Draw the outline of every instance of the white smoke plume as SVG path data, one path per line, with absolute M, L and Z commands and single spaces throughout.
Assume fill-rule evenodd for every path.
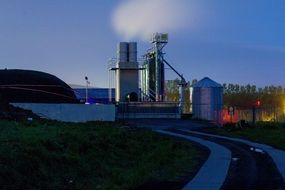
M 151 35 L 156 32 L 174 32 L 178 30 L 183 29 L 188 23 L 188 17 L 187 2 L 188 0 L 124 0 L 115 10 L 113 15 L 112 22 L 114 28 L 116 32 L 120 35 L 126 40 L 130 40 L 135 38 L 139 38 L 143 40 L 149 40 Z

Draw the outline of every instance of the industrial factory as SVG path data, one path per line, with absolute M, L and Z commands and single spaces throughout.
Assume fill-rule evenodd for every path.
M 180 118 L 184 112 L 193 112 L 193 117 L 200 119 L 210 120 L 219 123 L 221 122 L 221 115 L 223 107 L 223 90 L 222 86 L 208 78 L 204 78 L 195 85 L 191 86 L 187 82 L 183 75 L 174 68 L 164 57 L 165 53 L 162 49 L 168 44 L 168 34 L 164 33 L 154 33 L 151 39 L 151 43 L 152 47 L 142 56 L 143 60 L 138 60 L 137 51 L 137 42 L 120 42 L 117 47 L 117 58 L 111 60 L 109 64 L 109 76 L 114 76 L 109 78 L 110 89 L 112 89 L 111 84 L 115 84 L 115 100 L 117 104 L 117 118 L 121 119 L 124 118 Z M 165 76 L 165 69 L 166 67 L 174 72 L 177 76 L 179 80 L 178 84 L 179 88 L 179 102 L 172 102 L 166 101 Z M 185 111 L 185 93 L 187 87 L 191 93 L 188 94 L 190 101 L 188 102 L 190 109 Z M 112 99 L 112 95 L 109 94 L 110 100 Z
M 154 33 L 151 39 L 150 48 L 138 59 L 137 42 L 120 42 L 117 46 L 117 56 L 109 61 L 108 65 L 109 79 L 109 88 L 100 89 L 89 87 L 88 77 L 85 77 L 86 81 L 86 88 L 72 89 L 61 80 L 49 74 L 35 71 L 13 70 L 5 70 L 1 71 L 2 80 L 1 97 L 10 103 L 17 107 L 31 110 L 35 113 L 49 119 L 68 121 L 82 122 L 94 120 L 106 120 L 113 121 L 117 119 L 154 118 L 180 118 L 184 114 L 192 115 L 192 118 L 208 120 L 218 123 L 222 123 L 223 97 L 223 86 L 206 77 L 194 85 L 190 85 L 180 72 L 176 70 L 174 65 L 170 64 L 164 57 L 165 54 L 164 49 L 168 42 L 168 34 L 164 33 Z M 169 69 L 175 73 L 177 77 L 177 86 L 179 93 L 179 101 L 170 101 L 167 97 L 165 69 Z

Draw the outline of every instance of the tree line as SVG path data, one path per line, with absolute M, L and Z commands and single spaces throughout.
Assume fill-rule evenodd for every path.
M 285 109 L 285 89 L 281 86 L 276 86 L 272 85 L 263 87 L 258 87 L 255 85 L 248 84 L 246 85 L 233 84 L 229 83 L 230 84 L 223 84 L 224 96 L 224 107 L 230 106 L 234 106 L 238 107 L 242 109 L 249 109 L 253 106 L 258 106 L 264 108 L 271 107 Z M 166 93 L 167 101 L 172 101 L 179 102 L 179 89 L 178 85 L 179 83 L 179 79 L 174 79 L 176 80 L 171 80 L 166 82 Z M 190 106 L 189 99 L 189 88 L 186 88 L 185 95 L 185 110 L 189 110 L 189 104 Z M 191 86 L 198 82 L 195 78 L 193 81 L 188 83 Z M 260 101 L 260 105 L 256 105 L 258 100 Z
M 272 86 L 266 86 L 262 88 L 257 88 L 256 85 L 252 85 L 248 84 L 249 85 L 230 84 L 223 84 L 224 92 L 224 94 L 238 94 L 236 93 L 243 94 L 241 93 L 253 94 L 257 93 L 262 94 L 284 94 L 285 92 L 285 88 L 284 88 L 281 86 L 276 86 L 270 85 Z
M 224 105 L 227 106 L 237 106 L 243 108 L 249 108 L 253 106 L 259 106 L 264 108 L 269 107 L 280 108 L 284 109 L 285 99 L 285 89 L 281 86 L 266 86 L 262 88 L 257 88 L 256 85 L 252 85 L 248 84 L 249 85 L 227 84 L 223 84 L 224 92 Z M 260 105 L 256 105 L 259 100 Z

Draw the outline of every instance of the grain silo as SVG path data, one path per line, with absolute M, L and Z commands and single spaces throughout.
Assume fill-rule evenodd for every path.
M 138 69 L 137 54 L 137 43 L 135 42 L 120 42 L 117 47 L 117 61 L 116 66 L 114 69 L 116 72 L 116 101 L 119 102 L 138 101 L 138 96 L 139 92 L 138 81 L 139 77 L 138 73 L 139 67 Z
M 142 90 L 144 94 L 148 96 L 148 98 L 152 101 L 164 101 L 165 92 L 164 81 L 165 83 L 164 58 L 163 59 L 164 55 L 163 49 L 168 42 L 168 34 L 166 33 L 154 33 L 152 39 L 151 43 L 152 41 L 153 46 L 145 55 L 145 61 L 143 65 L 142 78 Z
M 193 117 L 199 119 L 207 120 L 217 122 L 215 123 L 221 124 L 222 122 L 223 99 L 223 86 L 214 81 L 207 77 L 205 77 L 194 85 L 193 84 L 192 103 Z

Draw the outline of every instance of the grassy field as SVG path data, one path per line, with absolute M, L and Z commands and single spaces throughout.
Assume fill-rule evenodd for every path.
M 142 129 L 122 127 L 120 123 L 109 123 L 97 122 L 82 124 L 51 122 L 28 122 L 0 121 L 0 183 L 1 189 L 110 189 L 114 190 L 119 189 L 133 189 L 151 180 L 158 181 L 173 181 L 178 180 L 182 177 L 191 175 L 197 165 L 199 158 L 199 150 L 193 145 L 187 142 L 175 140 L 164 136 L 159 135 L 147 130 Z
M 207 132 L 223 135 L 235 137 L 240 137 L 244 138 L 261 143 L 266 144 L 268 144 L 278 148 L 285 149 L 285 124 L 283 123 L 269 122 L 259 122 L 254 126 L 241 129 L 238 129 L 233 126 L 229 125 L 221 128 L 209 128 L 204 131 Z

